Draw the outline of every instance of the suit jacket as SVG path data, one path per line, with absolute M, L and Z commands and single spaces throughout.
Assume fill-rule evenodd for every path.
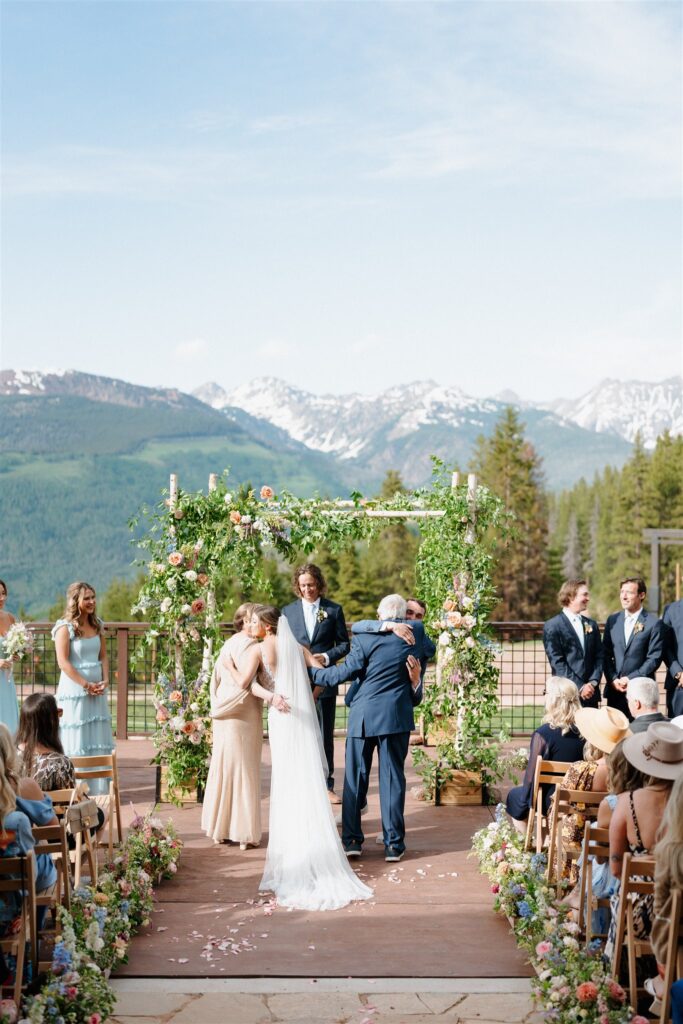
M 563 611 L 544 623 L 543 636 L 543 644 L 551 669 L 552 675 L 569 679 L 575 683 L 579 689 L 587 683 L 591 683 L 598 689 L 603 673 L 603 647 L 597 622 L 589 617 L 581 615 L 584 631 L 584 649 L 582 646 L 571 622 Z
M 667 667 L 667 673 L 665 683 L 665 690 L 674 691 L 680 683 L 674 677 L 679 673 L 683 672 L 683 599 L 666 605 L 662 618 L 665 633 L 664 640 L 663 657 Z
M 350 643 L 342 606 L 321 596 L 320 601 L 320 612 L 325 612 L 325 617 L 317 622 L 312 638 L 309 640 L 301 599 L 283 607 L 282 612 L 287 619 L 297 642 L 315 654 L 323 653 L 327 655 L 331 666 L 349 653 Z M 320 699 L 336 699 L 337 690 L 330 688 L 322 694 Z
M 609 685 L 614 679 L 624 676 L 629 678 L 644 677 L 655 678 L 656 671 L 662 661 L 664 634 L 663 622 L 653 613 L 642 609 L 627 644 L 625 642 L 624 626 L 625 614 L 623 610 L 609 616 L 606 622 L 603 640 L 604 652 L 604 672 L 607 682 L 605 689 L 605 697 L 609 691 Z
M 630 723 L 630 729 L 632 733 L 645 732 L 653 722 L 668 721 L 668 718 L 659 712 L 655 712 L 635 717 Z
M 379 633 L 384 620 L 361 620 L 352 624 L 352 635 L 363 633 Z M 426 632 L 422 623 L 419 624 L 422 625 L 423 637 L 422 645 L 425 658 L 422 668 L 423 674 L 426 667 L 426 661 L 434 657 L 436 650 L 436 646 Z M 405 619 L 396 621 L 401 621 L 411 626 L 420 620 L 411 620 Z
M 358 684 L 350 702 L 347 735 L 354 737 L 379 736 L 411 732 L 415 728 L 413 705 L 420 702 L 422 684 L 414 694 L 406 666 L 406 659 L 411 652 L 420 662 L 426 657 L 423 646 L 424 630 L 421 623 L 414 623 L 415 644 L 411 646 L 392 633 L 363 633 L 354 635 L 350 653 L 343 664 L 328 668 L 312 670 L 311 674 L 316 685 L 334 686 L 350 679 L 357 678 Z

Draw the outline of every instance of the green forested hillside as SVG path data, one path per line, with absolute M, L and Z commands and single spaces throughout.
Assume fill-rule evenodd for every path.
M 166 407 L 140 409 L 76 398 L 1 398 L 0 403 L 0 538 L 0 575 L 9 585 L 11 610 L 23 608 L 34 617 L 44 613 L 73 578 L 84 578 L 103 591 L 113 578 L 134 576 L 132 561 L 136 556 L 127 523 L 143 503 L 155 503 L 168 482 L 170 472 L 177 472 L 185 489 L 206 488 L 209 473 L 230 467 L 232 479 L 288 488 L 305 496 L 317 490 L 334 496 L 348 491 L 328 458 L 305 451 L 282 451 L 255 440 L 242 429 L 208 408 L 205 420 L 200 407 L 198 415 L 179 413 Z

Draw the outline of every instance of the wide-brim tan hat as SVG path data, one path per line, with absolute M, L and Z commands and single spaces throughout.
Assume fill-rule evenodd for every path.
M 674 725 L 683 730 L 683 714 L 677 716 L 670 720 L 670 724 Z
M 605 753 L 610 753 L 620 741 L 631 735 L 627 716 L 617 709 L 607 706 L 599 708 L 580 708 L 575 715 L 575 724 L 584 738 L 594 746 Z
M 683 773 L 683 730 L 669 722 L 653 722 L 646 731 L 629 737 L 623 744 L 624 756 L 635 768 L 650 776 L 660 779 L 675 780 Z

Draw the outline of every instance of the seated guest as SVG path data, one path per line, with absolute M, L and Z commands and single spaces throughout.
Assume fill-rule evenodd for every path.
M 76 785 L 73 762 L 63 751 L 59 728 L 61 712 L 53 695 L 46 693 L 33 693 L 26 698 L 21 706 L 19 724 L 16 739 L 20 754 L 20 768 L 22 777 L 34 779 L 44 793 L 64 789 L 73 789 Z M 105 821 L 104 811 L 97 807 L 98 823 L 93 833 L 102 827 Z M 68 834 L 69 846 L 73 847 L 75 843 L 72 836 Z
M 60 712 L 54 696 L 47 693 L 32 693 L 24 701 L 20 710 L 20 718 L 16 741 L 20 756 L 21 775 L 34 779 L 44 792 L 74 788 L 76 784 L 73 764 L 68 756 L 64 754 L 59 732 Z
M 624 755 L 632 765 L 650 777 L 647 785 L 640 789 L 620 795 L 610 823 L 610 865 L 612 873 L 619 880 L 621 876 L 623 857 L 628 850 L 635 856 L 649 854 L 654 848 L 674 782 L 683 772 L 683 731 L 668 722 L 654 722 L 647 731 L 627 738 L 623 745 Z M 649 938 L 653 919 L 653 896 L 648 894 L 634 896 L 633 910 L 634 938 Z M 613 954 L 619 898 L 618 890 L 611 898 L 612 918 L 604 955 L 611 960 Z
M 542 723 L 531 737 L 529 758 L 522 784 L 511 789 L 507 797 L 506 808 L 518 831 L 524 830 L 533 798 L 533 787 L 537 759 L 539 755 L 545 760 L 572 762 L 582 757 L 584 741 L 575 724 L 575 715 L 580 708 L 579 693 L 575 684 L 569 680 L 558 677 L 551 677 L 546 681 L 545 713 Z M 542 789 L 542 806 L 544 815 L 546 815 L 555 786 L 544 785 Z
M 564 789 L 600 792 L 606 791 L 608 778 L 608 767 L 606 755 L 612 751 L 617 743 L 630 734 L 628 718 L 615 709 L 603 707 L 599 708 L 581 708 L 576 712 L 575 723 L 586 741 L 583 752 L 583 759 L 572 764 L 568 769 L 559 786 Z M 579 807 L 576 812 L 562 816 L 560 826 L 563 840 L 567 845 L 580 846 L 583 841 L 586 820 Z M 577 861 L 572 861 L 568 869 L 564 864 L 561 868 L 563 877 L 567 877 L 573 885 L 577 884 L 579 867 Z M 549 827 L 552 827 L 553 806 L 550 813 Z
M 20 778 L 17 768 L 15 750 L 11 734 L 4 724 L 0 722 L 0 857 L 14 857 L 27 853 L 35 847 L 32 825 L 44 826 L 57 824 L 50 798 L 44 795 L 33 779 Z M 36 893 L 52 887 L 58 876 L 50 854 L 41 854 L 36 857 Z M 13 899 L 3 898 L 0 902 L 0 934 L 7 934 L 19 910 L 19 904 Z M 39 926 L 47 908 L 39 908 Z
M 645 982 L 645 989 L 658 1001 L 664 993 L 662 982 L 666 960 L 671 921 L 672 888 L 683 889 L 683 773 L 680 773 L 674 785 L 662 821 L 661 837 L 655 849 L 655 878 L 654 917 L 651 934 L 651 941 L 658 966 L 659 975 Z M 655 1013 L 659 1013 L 661 1008 L 654 1002 L 650 1010 Z
M 632 717 L 631 728 L 632 733 L 645 732 L 652 722 L 667 721 L 666 717 L 658 711 L 659 701 L 659 688 L 656 681 L 648 677 L 636 677 L 628 680 L 626 694 L 629 713 Z

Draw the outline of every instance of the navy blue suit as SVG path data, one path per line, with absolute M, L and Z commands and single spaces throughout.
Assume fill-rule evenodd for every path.
M 391 632 L 371 632 L 354 635 L 350 654 L 342 665 L 311 671 L 316 685 L 334 685 L 355 678 L 359 682 L 351 699 L 347 731 L 345 777 L 342 813 L 342 838 L 344 845 L 363 842 L 364 837 L 361 826 L 361 809 L 365 804 L 374 749 L 378 748 L 380 797 L 384 844 L 404 851 L 405 825 L 404 821 L 405 785 L 404 763 L 408 750 L 410 733 L 415 727 L 413 708 L 421 699 L 422 684 L 413 692 L 406 665 L 407 655 L 412 654 L 422 663 L 426 662 L 424 629 L 421 623 L 412 621 L 416 644 L 410 646 Z
M 342 606 L 321 596 L 320 601 L 320 615 L 311 639 L 309 639 L 301 599 L 285 606 L 282 610 L 298 643 L 315 654 L 326 654 L 331 666 L 347 655 L 350 649 L 350 644 Z M 327 786 L 330 790 L 334 788 L 334 735 L 337 691 L 337 687 L 329 687 L 320 695 L 318 704 L 324 748 L 328 766 Z
M 683 599 L 669 604 L 665 607 L 662 618 L 665 632 L 663 655 L 667 668 L 667 673 L 665 684 L 668 714 L 672 717 L 683 714 L 683 675 L 680 680 L 676 680 L 676 675 L 683 672 Z
M 664 627 L 662 621 L 655 614 L 642 609 L 631 634 L 628 645 L 626 644 L 624 628 L 625 614 L 623 610 L 609 616 L 606 622 L 603 640 L 604 654 L 604 672 L 606 680 L 604 695 L 609 706 L 617 708 L 632 719 L 628 709 L 626 694 L 617 690 L 611 685 L 614 679 L 622 677 L 634 678 L 639 677 L 648 677 L 654 679 L 656 671 L 662 660 L 664 636 Z
M 603 647 L 597 622 L 581 614 L 584 631 L 584 647 L 583 649 L 572 624 L 565 613 L 561 612 L 549 620 L 544 624 L 543 637 L 544 648 L 551 668 L 552 675 L 569 679 L 574 682 L 579 690 L 589 682 L 595 687 L 593 697 L 588 700 L 580 699 L 583 706 L 598 706 L 600 699 L 599 686 L 603 672 Z

